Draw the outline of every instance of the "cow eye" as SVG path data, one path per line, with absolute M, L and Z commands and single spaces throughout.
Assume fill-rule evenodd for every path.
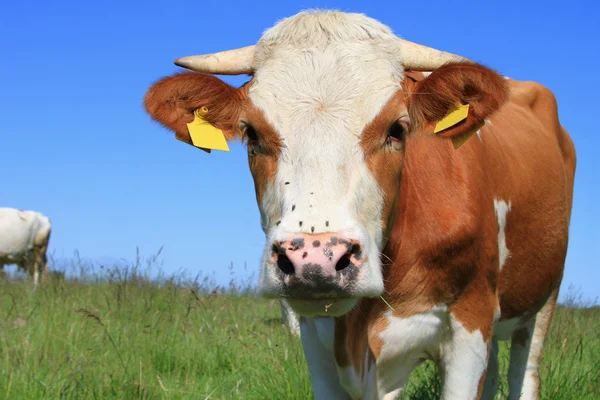
M 250 125 L 245 125 L 242 129 L 243 134 L 247 137 L 249 141 L 254 142 L 258 140 L 258 136 L 255 129 Z
M 407 131 L 407 127 L 405 121 L 396 120 L 390 127 L 388 131 L 388 135 L 387 140 L 388 144 L 392 144 L 394 142 L 402 142 L 406 135 Z
M 258 135 L 254 127 L 248 123 L 242 122 L 240 125 L 240 127 L 243 137 L 246 141 L 248 149 L 249 154 L 252 156 L 256 156 L 259 152 L 260 148 L 260 144 L 258 139 Z

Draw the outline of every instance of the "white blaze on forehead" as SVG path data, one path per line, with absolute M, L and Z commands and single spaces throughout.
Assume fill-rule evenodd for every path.
M 284 149 L 279 160 L 276 180 L 261 204 L 264 212 L 282 213 L 271 218 L 283 217 L 279 232 L 308 232 L 343 231 L 359 235 L 358 230 L 367 230 L 370 237 L 380 226 L 380 215 L 383 199 L 376 181 L 368 171 L 360 145 L 360 136 L 364 128 L 380 111 L 393 94 L 400 89 L 402 78 L 401 58 L 396 38 L 387 27 L 372 19 L 358 14 L 343 14 L 334 12 L 312 13 L 305 12 L 284 20 L 266 32 L 257 45 L 255 63 L 256 72 L 248 95 L 254 106 L 262 110 L 267 120 L 282 139 Z M 275 221 L 264 221 L 271 227 Z
M 511 208 L 510 200 L 507 204 L 505 201 L 501 200 L 494 199 L 494 205 L 495 213 L 497 217 L 498 225 L 498 237 L 499 259 L 499 267 L 501 271 L 504 266 L 506 261 L 510 255 L 510 253 L 507 247 L 506 242 L 505 232 L 506 226 L 506 219 L 507 215 Z

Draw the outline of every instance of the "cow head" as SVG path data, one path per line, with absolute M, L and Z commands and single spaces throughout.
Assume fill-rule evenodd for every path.
M 304 12 L 282 21 L 265 33 L 256 46 L 205 56 L 193 56 L 178 60 L 176 64 L 198 71 L 223 74 L 252 73 L 252 79 L 240 88 L 234 88 L 214 76 L 196 72 L 182 73 L 157 81 L 146 94 L 145 107 L 152 117 L 176 133 L 177 139 L 192 144 L 186 125 L 194 119 L 194 110 L 207 106 L 206 120 L 223 131 L 228 140 L 241 139 L 247 144 L 249 165 L 254 181 L 266 241 L 260 275 L 260 291 L 267 296 L 287 298 L 291 306 L 301 315 L 341 315 L 349 311 L 360 297 L 379 297 L 384 287 L 380 257 L 395 215 L 407 142 L 413 135 L 433 135 L 434 125 L 457 104 L 470 103 L 469 117 L 460 124 L 443 132 L 447 138 L 465 134 L 499 106 L 506 94 L 504 80 L 493 71 L 455 56 L 398 39 L 387 27 L 363 15 L 332 12 Z M 436 70 L 423 80 L 415 83 L 404 78 L 407 68 L 418 70 Z

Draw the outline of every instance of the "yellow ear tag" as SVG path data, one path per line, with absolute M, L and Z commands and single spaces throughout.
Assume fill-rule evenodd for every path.
M 208 113 L 208 107 L 201 107 L 201 108 L 194 110 L 194 120 L 190 123 L 187 124 L 189 134 L 194 146 L 210 153 L 213 150 L 229 151 L 228 145 L 222 130 L 215 127 L 202 118 Z
M 458 108 L 448 113 L 445 117 L 438 121 L 434 129 L 434 134 L 453 126 L 467 118 L 469 109 L 469 104 L 464 105 L 462 104 L 458 104 Z
M 472 136 L 485 125 L 485 123 L 482 119 L 482 121 L 478 122 L 476 126 L 470 131 L 462 135 L 457 137 L 453 137 L 452 140 L 454 148 L 457 149 L 461 146 Z

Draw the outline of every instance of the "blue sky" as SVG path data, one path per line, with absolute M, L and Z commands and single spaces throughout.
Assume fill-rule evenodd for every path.
M 364 13 L 389 25 L 395 33 L 407 39 L 469 57 L 515 79 L 535 80 L 549 87 L 557 96 L 561 121 L 573 137 L 578 154 L 575 198 L 563 292 L 572 283 L 588 298 L 600 296 L 600 277 L 598 221 L 599 169 L 598 100 L 600 80 L 592 77 L 599 71 L 600 7 L 590 0 L 551 4 L 540 1 L 453 2 L 443 1 L 412 2 L 322 1 L 275 2 L 243 1 L 165 2 L 151 1 L 115 1 L 3 2 L 0 6 L 0 125 L 1 205 L 41 211 L 53 220 L 51 249 L 56 257 L 72 257 L 75 248 L 86 258 L 134 258 L 136 245 L 148 256 L 164 244 L 164 269 L 170 273 L 180 269 L 214 275 L 220 283 L 229 281 L 228 264 L 233 261 L 236 274 L 258 273 L 258 262 L 264 241 L 245 152 L 240 143 L 230 145 L 231 151 L 208 154 L 175 140 L 170 133 L 151 121 L 141 105 L 146 90 L 157 78 L 177 72 L 172 60 L 181 56 L 217 51 L 256 43 L 262 32 L 278 20 L 307 8 L 331 8 Z M 226 77 L 226 81 L 239 86 L 247 77 Z

